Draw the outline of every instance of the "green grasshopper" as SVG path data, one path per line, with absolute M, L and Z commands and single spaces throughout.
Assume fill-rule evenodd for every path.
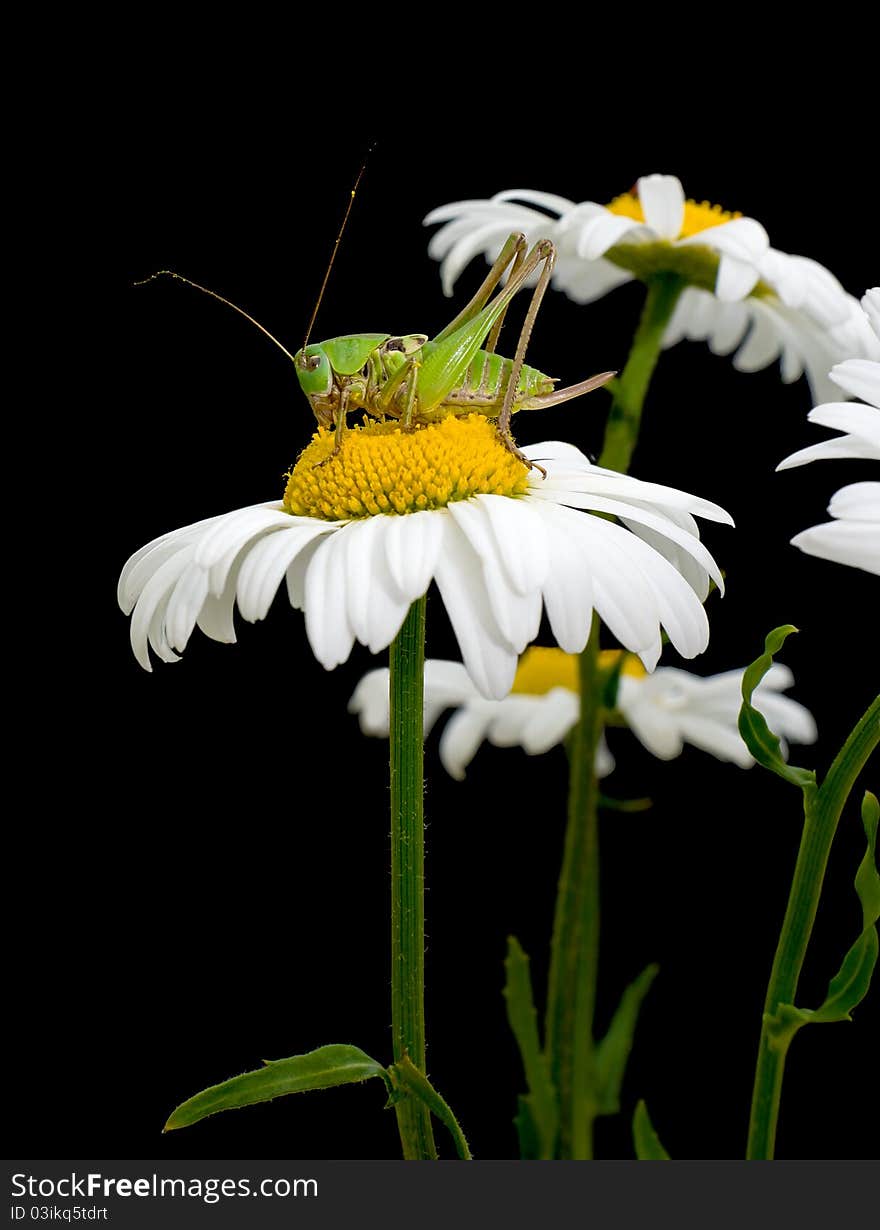
M 463 310 L 431 341 L 426 334 L 397 335 L 374 333 L 345 335 L 310 345 L 308 341 L 293 355 L 258 322 L 225 298 L 167 269 L 152 276 L 167 274 L 215 297 L 245 316 L 277 344 L 294 363 L 300 384 L 321 427 L 335 428 L 334 456 L 340 450 L 349 412 L 362 410 L 372 417 L 399 419 L 406 430 L 451 415 L 478 413 L 498 420 L 499 437 L 507 449 L 530 466 L 513 442 L 509 423 L 514 412 L 552 406 L 583 395 L 607 383 L 616 373 L 606 372 L 562 389 L 556 389 L 556 380 L 524 364 L 525 351 L 555 263 L 556 249 L 549 240 L 539 240 L 527 254 L 525 235 L 512 232 L 481 286 Z M 541 269 L 512 361 L 494 352 L 509 303 L 540 265 Z M 491 297 L 509 269 L 507 283 Z

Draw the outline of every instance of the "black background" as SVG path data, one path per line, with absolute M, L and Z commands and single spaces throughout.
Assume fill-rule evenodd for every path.
M 289 47 L 270 26 L 177 46 L 174 25 L 119 35 L 112 67 L 92 61 L 53 85 L 54 113 L 28 146 L 37 248 L 53 250 L 41 324 L 57 340 L 21 416 L 39 429 L 30 452 L 27 539 L 38 548 L 40 597 L 31 603 L 22 740 L 26 791 L 11 841 L 16 1039 L 11 1054 L 16 1153 L 37 1156 L 396 1157 L 396 1128 L 377 1084 L 319 1093 L 212 1119 L 186 1132 L 159 1136 L 169 1110 L 199 1088 L 273 1058 L 344 1040 L 389 1059 L 386 745 L 362 738 L 345 705 L 361 674 L 379 663 L 360 647 L 335 673 L 325 673 L 309 652 L 301 617 L 278 599 L 264 625 L 240 625 L 237 646 L 217 645 L 196 632 L 180 663 L 145 674 L 133 660 L 113 590 L 126 556 L 159 532 L 274 496 L 313 425 L 288 360 L 235 314 L 178 284 L 131 285 L 157 268 L 171 267 L 234 300 L 297 349 L 364 149 L 376 141 L 313 336 L 373 330 L 437 332 L 482 274 L 476 262 L 445 302 L 420 218 L 436 204 L 520 185 L 602 202 L 653 170 L 678 174 L 688 192 L 761 219 L 775 246 L 822 260 L 856 296 L 877 279 L 876 162 L 860 78 L 831 46 L 811 49 L 838 64 L 816 89 L 809 56 L 790 63 L 758 44 L 695 78 L 690 59 L 631 62 L 619 46 L 571 38 L 577 69 L 554 58 L 566 31 L 524 40 L 500 62 L 496 44 L 448 37 L 429 68 L 405 37 L 375 59 L 366 27 L 338 51 L 333 15 L 316 13 Z M 599 1156 L 631 1157 L 628 1116 L 640 1096 L 674 1157 L 741 1157 L 762 999 L 799 836 L 798 792 L 755 768 L 747 773 L 693 750 L 662 766 L 623 732 L 612 732 L 619 768 L 607 789 L 654 797 L 651 812 L 602 819 L 603 930 L 598 1022 L 603 1029 L 623 987 L 651 960 L 662 969 L 646 1003 L 624 1093 L 625 1115 L 598 1125 Z M 633 472 L 713 498 L 735 515 L 736 531 L 707 524 L 704 537 L 729 577 L 727 597 L 710 599 L 711 648 L 693 667 L 704 674 L 746 664 L 779 622 L 802 628 L 783 654 L 820 726 L 820 742 L 795 758 L 823 770 L 876 690 L 877 664 L 860 647 L 877 593 L 874 577 L 804 556 L 786 544 L 797 530 L 819 522 L 835 489 L 871 475 L 870 465 L 830 462 L 775 476 L 778 459 L 825 434 L 805 422 L 811 400 L 806 381 L 782 387 L 775 367 L 746 376 L 701 345 L 681 344 L 661 359 Z M 541 999 L 564 816 L 565 758 L 481 748 L 464 784 L 449 781 L 436 760 L 436 734 L 428 746 L 428 1015 L 430 1076 L 458 1113 L 479 1158 L 516 1156 L 512 1117 L 522 1081 L 500 998 L 505 937 L 514 932 L 530 953 Z M 877 994 L 849 1024 L 803 1031 L 789 1057 L 779 1141 L 781 1157 L 872 1157 L 876 1152 Z M 588 308 L 548 295 L 528 359 L 568 383 L 623 362 L 642 293 L 631 285 Z M 852 878 L 864 847 L 855 804 L 843 817 L 800 998 L 814 1006 L 860 925 Z M 560 436 L 597 453 L 607 399 L 601 394 L 517 424 L 520 443 Z M 440 601 L 429 602 L 429 655 L 457 656 Z M 41 393 L 54 376 L 61 388 L 44 412 Z

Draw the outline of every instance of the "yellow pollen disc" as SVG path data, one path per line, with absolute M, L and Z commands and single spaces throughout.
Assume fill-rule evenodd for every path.
M 689 199 L 685 202 L 683 222 L 679 238 L 687 238 L 710 228 L 743 216 L 740 212 L 730 212 L 706 201 L 699 203 Z M 642 206 L 638 196 L 631 193 L 624 193 L 610 202 L 606 207 L 612 213 L 645 222 Z
M 579 691 L 578 670 L 578 660 L 576 655 L 571 655 L 558 648 L 532 646 L 526 650 L 519 661 L 511 692 L 535 695 L 544 695 L 558 686 L 575 692 Z
M 339 452 L 333 457 L 335 433 L 319 428 L 289 474 L 283 503 L 291 514 L 329 520 L 345 520 L 383 514 L 403 514 L 442 508 L 450 503 L 483 493 L 517 497 L 526 492 L 528 467 L 513 456 L 500 441 L 495 425 L 482 415 L 450 417 L 405 432 L 398 422 L 370 422 L 345 432 Z
M 558 648 L 531 646 L 520 658 L 511 692 L 542 696 L 557 687 L 579 692 L 578 656 L 569 654 Z M 621 674 L 639 678 L 647 673 L 639 658 L 621 650 L 604 650 L 599 653 L 599 667 L 603 670 L 610 670 L 623 655 L 624 659 Z

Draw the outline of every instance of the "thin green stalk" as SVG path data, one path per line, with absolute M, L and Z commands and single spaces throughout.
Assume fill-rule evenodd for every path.
M 398 1062 L 407 1057 L 422 1074 L 426 1068 L 424 993 L 424 904 L 423 711 L 425 620 L 426 598 L 415 601 L 390 649 L 390 736 L 392 935 L 392 1025 L 394 1061 Z M 395 1103 L 398 1126 L 405 1159 L 435 1159 L 437 1155 L 429 1111 L 423 1102 L 408 1096 Z
M 603 447 L 599 460 L 601 466 L 621 472 L 627 472 L 638 438 L 643 404 L 652 375 L 661 352 L 663 335 L 685 284 L 682 278 L 674 274 L 660 274 L 651 280 L 640 320 L 626 364 L 616 383 L 614 397 L 606 425 Z
M 602 729 L 598 674 L 599 628 L 595 615 L 589 642 L 580 660 L 581 712 L 571 739 L 568 821 L 553 931 L 547 1011 L 547 1048 L 560 1106 L 559 1157 L 585 1159 L 592 1157 L 592 1130 L 597 1108 L 595 1088 L 593 1023 L 598 965 L 599 916 L 598 787 L 595 776 L 595 755 Z M 660 274 L 649 282 L 645 304 L 626 364 L 617 381 L 599 464 L 625 473 L 637 441 L 645 395 L 661 351 L 662 337 L 685 283 L 678 275 Z
M 595 771 L 595 754 L 602 727 L 601 707 L 598 701 L 598 619 L 595 614 L 588 644 L 579 660 L 581 716 L 571 735 L 568 821 L 552 937 L 546 1025 L 546 1040 L 552 1078 L 559 1097 L 559 1157 L 588 1160 L 592 1155 L 592 1125 L 596 1109 L 592 1078 L 594 1057 L 593 1024 L 599 939 L 598 784 Z
M 860 772 L 880 739 L 880 699 L 879 695 L 872 703 L 845 743 L 811 805 L 805 809 L 805 820 L 788 903 L 773 964 L 766 998 L 753 1095 L 747 1151 L 748 1159 L 773 1159 L 785 1059 L 794 1030 L 789 1033 L 774 1031 L 772 1024 L 780 1004 L 795 1004 L 798 982 L 816 916 L 830 850 L 843 807 Z

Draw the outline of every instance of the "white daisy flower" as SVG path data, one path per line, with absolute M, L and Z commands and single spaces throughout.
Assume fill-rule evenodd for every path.
M 664 347 L 686 338 L 706 341 L 715 354 L 734 354 L 733 363 L 739 370 L 754 371 L 780 358 L 783 380 L 790 383 L 806 371 L 816 396 L 825 396 L 825 374 L 831 364 L 867 344 L 857 319 L 858 305 L 828 270 L 813 260 L 771 249 L 766 231 L 757 220 L 685 198 L 682 185 L 674 175 L 651 175 L 640 178 L 634 192 L 621 194 L 606 206 L 590 201 L 579 203 L 550 194 L 524 189 L 503 191 L 488 200 L 459 201 L 439 207 L 427 215 L 425 224 L 445 223 L 429 243 L 429 254 L 440 261 L 444 292 L 448 295 L 464 266 L 481 251 L 491 262 L 512 229 L 524 231 L 530 242 L 549 237 L 559 250 L 553 283 L 577 302 L 586 303 L 635 278 L 645 280 L 661 272 L 679 274 L 687 283 L 664 334 Z
M 530 755 L 539 754 L 562 742 L 579 718 L 578 659 L 555 648 L 531 647 L 521 658 L 510 696 L 496 702 L 481 697 L 460 663 L 428 659 L 425 666 L 425 735 L 447 707 L 455 710 L 440 739 L 440 759 L 451 776 L 460 780 L 482 741 L 501 747 L 520 746 Z M 685 742 L 744 769 L 754 763 L 737 727 L 744 670 L 735 670 L 704 678 L 676 668 L 660 667 L 648 676 L 637 658 L 625 654 L 619 675 L 617 707 L 630 729 L 650 753 L 663 760 L 680 756 Z M 785 745 L 785 738 L 804 744 L 816 741 L 814 718 L 804 706 L 780 693 L 794 684 L 790 669 L 775 663 L 756 690 L 753 702 Z M 348 708 L 358 715 L 363 732 L 387 738 L 389 721 L 388 670 L 370 671 L 358 684 Z M 614 767 L 614 760 L 603 739 L 597 754 L 597 776 L 606 776 Z M 620 651 L 602 651 L 599 664 L 607 669 L 620 657 Z
M 578 719 L 579 703 L 577 693 L 568 687 L 556 686 L 539 695 L 529 694 L 521 688 L 519 669 L 511 693 L 500 700 L 490 700 L 480 694 L 461 663 L 429 658 L 425 664 L 424 732 L 426 737 L 446 708 L 455 710 L 445 727 L 438 746 L 441 762 L 452 777 L 461 781 L 480 744 L 485 740 L 497 747 L 521 746 L 530 755 L 542 754 L 562 741 Z M 349 703 L 349 711 L 358 715 L 362 732 L 377 737 L 389 737 L 389 669 L 381 668 L 370 672 L 361 679 Z M 597 752 L 597 776 L 604 777 L 614 769 L 614 761 L 603 738 Z M 526 655 L 537 652 L 533 647 Z M 576 664 L 576 658 L 567 659 Z
M 834 366 L 829 379 L 851 396 L 862 398 L 866 404 L 854 402 L 832 402 L 813 407 L 808 416 L 809 421 L 845 433 L 799 450 L 783 460 L 776 470 L 790 469 L 816 460 L 850 458 L 880 460 L 880 362 L 867 359 L 851 359 Z M 861 568 L 880 575 L 880 482 L 853 483 L 841 489 L 833 497 L 827 509 L 835 520 L 807 529 L 790 540 L 807 554 Z M 875 343 L 880 360 L 880 288 L 873 288 L 864 296 L 862 320 Z
M 499 699 L 511 690 L 519 654 L 537 636 L 543 608 L 557 642 L 570 654 L 585 648 L 594 608 L 619 642 L 653 668 L 661 652 L 661 626 L 680 653 L 689 658 L 705 650 L 709 629 L 702 603 L 711 578 L 722 587 L 721 573 L 699 537 L 693 514 L 730 525 L 731 517 L 716 505 L 681 491 L 598 468 L 568 443 L 552 442 L 526 447 L 524 454 L 546 470 L 546 479 L 513 456 L 502 444 L 493 423 L 477 415 L 453 417 L 406 432 L 395 422 L 373 422 L 347 432 L 335 456 L 333 435 L 320 428 L 290 474 L 283 500 L 237 510 L 163 535 L 132 556 L 119 578 L 119 605 L 132 614 L 131 641 L 138 662 L 150 670 L 149 647 L 164 661 L 175 661 L 196 625 L 215 640 L 234 641 L 233 606 L 250 622 L 264 618 L 283 578 L 293 607 L 304 610 L 308 638 L 316 657 L 327 670 L 347 660 L 356 640 L 378 653 L 393 641 L 412 602 L 436 582 L 471 677 L 482 695 Z

